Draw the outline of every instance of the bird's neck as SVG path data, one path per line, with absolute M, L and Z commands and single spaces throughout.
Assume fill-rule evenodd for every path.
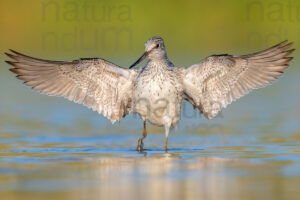
M 150 58 L 148 63 L 147 67 L 154 68 L 165 68 L 172 67 L 173 65 L 166 56 L 165 57 L 157 58 Z

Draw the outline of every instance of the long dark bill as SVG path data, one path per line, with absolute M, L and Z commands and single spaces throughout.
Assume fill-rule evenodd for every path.
M 148 53 L 149 52 L 145 52 L 138 60 L 129 67 L 130 70 L 132 68 L 141 62 L 147 57 Z

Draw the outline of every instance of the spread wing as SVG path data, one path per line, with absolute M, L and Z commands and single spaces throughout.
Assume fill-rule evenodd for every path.
M 254 89 L 266 86 L 274 81 L 282 74 L 284 70 L 288 68 L 288 64 L 292 59 L 292 57 L 286 57 L 296 49 L 287 50 L 292 46 L 292 43 L 287 44 L 287 40 L 275 46 L 263 51 L 247 55 L 240 56 L 222 55 L 214 55 L 206 58 L 199 63 L 191 66 L 183 71 L 183 82 L 185 98 L 202 112 L 206 118 L 210 119 L 214 117 L 224 108 L 235 100 L 240 98 Z
M 112 123 L 118 120 L 120 121 L 123 117 L 131 111 L 131 100 L 133 88 L 133 80 L 137 74 L 137 70 L 131 70 L 120 67 L 103 59 L 98 58 L 92 59 L 83 59 L 71 61 L 52 61 L 39 59 L 27 56 L 11 50 L 13 54 L 6 53 L 6 55 L 16 61 L 5 61 L 15 67 L 10 69 L 13 73 L 17 74 L 17 78 L 23 81 L 25 85 L 29 86 L 33 89 L 47 95 L 61 96 L 77 103 L 83 104 L 110 119 Z

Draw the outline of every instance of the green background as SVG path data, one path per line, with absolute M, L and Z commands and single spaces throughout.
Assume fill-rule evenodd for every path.
M 86 1 L 80 0 L 76 1 L 64 0 L 29 0 L 25 1 L 15 0 L 6 1 L 0 0 L 0 7 L 0 47 L 2 52 L 10 48 L 39 57 L 64 60 L 75 59 L 81 57 L 103 57 L 125 67 L 131 64 L 143 51 L 145 41 L 153 36 L 160 36 L 164 38 L 169 57 L 177 65 L 187 67 L 204 57 L 215 53 L 244 54 L 266 48 L 286 39 L 294 41 L 296 48 L 300 35 L 300 2 L 295 0 L 279 1 L 270 0 L 262 1 L 251 0 L 233 1 L 218 0 L 210 1 L 180 1 L 176 0 L 170 1 L 137 1 L 133 0 L 103 1 L 90 0 Z

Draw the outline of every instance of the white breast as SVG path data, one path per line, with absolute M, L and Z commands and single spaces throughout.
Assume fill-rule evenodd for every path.
M 148 120 L 152 123 L 159 126 L 164 125 L 166 119 L 170 119 L 172 124 L 176 126 L 176 124 L 180 118 L 180 109 L 182 98 L 182 88 L 177 76 L 176 69 L 165 66 L 153 66 L 153 63 L 149 63 L 147 67 L 142 70 L 136 81 L 134 92 L 133 111 L 137 113 L 141 116 L 143 120 Z

